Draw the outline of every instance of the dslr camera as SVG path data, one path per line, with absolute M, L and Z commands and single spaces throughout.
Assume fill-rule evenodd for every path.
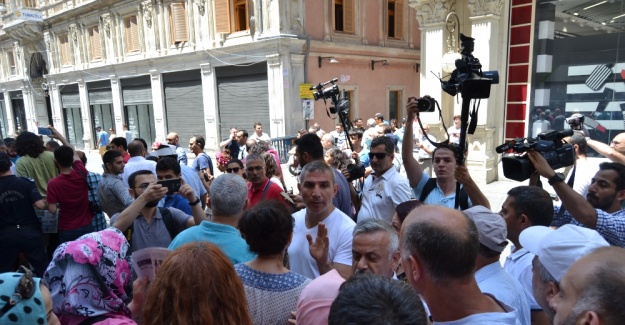
M 426 95 L 422 97 L 417 99 L 417 107 L 419 112 L 434 112 L 436 107 L 436 100 L 428 95 Z
M 554 170 L 564 167 L 570 166 L 575 163 L 575 155 L 574 148 L 569 144 L 563 141 L 563 138 L 573 135 L 573 130 L 557 131 L 552 131 L 541 133 L 535 138 L 519 138 L 501 145 L 496 148 L 496 153 L 502 153 L 511 149 L 516 153 L 520 154 L 532 149 L 540 153 Z M 503 170 L 505 177 L 518 181 L 523 181 L 529 178 L 535 169 L 528 157 L 524 156 L 505 156 L 502 158 Z

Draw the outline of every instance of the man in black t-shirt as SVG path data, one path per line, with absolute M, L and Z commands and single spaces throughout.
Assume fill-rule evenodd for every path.
M 0 273 L 12 271 L 13 266 L 20 252 L 24 253 L 30 264 L 34 267 L 36 276 L 42 277 L 49 261 L 45 249 L 41 224 L 35 212 L 33 205 L 40 209 L 45 209 L 45 201 L 38 191 L 34 181 L 13 175 L 10 170 L 11 162 L 7 154 L 0 152 L 0 199 Z

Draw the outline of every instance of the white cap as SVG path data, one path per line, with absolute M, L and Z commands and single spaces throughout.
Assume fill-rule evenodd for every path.
M 491 210 L 483 206 L 478 205 L 462 211 L 474 221 L 478 230 L 479 238 L 480 243 L 493 251 L 501 253 L 508 243 L 507 240 L 507 227 L 503 218 L 497 213 L 492 212 Z
M 541 226 L 533 226 L 528 228 L 521 232 L 519 239 L 522 246 L 532 253 L 538 256 L 540 262 L 558 282 L 560 281 L 570 266 L 579 259 L 598 248 L 609 246 L 608 242 L 595 230 L 568 224 L 554 230 L 552 228 Z

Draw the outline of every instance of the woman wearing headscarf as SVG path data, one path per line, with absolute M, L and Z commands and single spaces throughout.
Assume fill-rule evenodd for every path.
M 109 228 L 104 230 L 84 235 L 73 241 L 61 244 L 54 253 L 53 258 L 44 276 L 44 281 L 49 288 L 52 295 L 54 312 L 59 318 L 63 325 L 96 324 L 101 325 L 135 325 L 128 304 L 130 300 L 127 294 L 128 285 L 130 281 L 130 258 L 127 254 L 129 250 L 129 245 L 123 234 L 115 228 Z
M 46 286 L 42 283 L 40 278 L 35 278 L 28 274 L 10 272 L 0 274 L 0 324 L 8 325 L 13 324 L 40 324 L 57 325 L 61 323 L 52 311 L 52 302 L 50 293 Z

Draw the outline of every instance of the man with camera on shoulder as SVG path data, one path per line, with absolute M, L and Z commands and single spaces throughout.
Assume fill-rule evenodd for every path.
M 456 182 L 461 182 L 460 201 L 459 208 L 463 210 L 475 205 L 480 205 L 490 208 L 488 200 L 470 176 L 467 167 L 457 165 L 455 147 L 451 145 L 436 148 L 432 153 L 432 163 L 436 178 L 429 178 L 413 155 L 414 141 L 405 141 L 402 148 L 402 158 L 406 171 L 408 180 L 416 198 L 421 201 L 428 204 L 440 205 L 455 208 Z M 404 138 L 413 139 L 413 123 L 419 109 L 418 100 L 412 98 L 406 107 L 407 115 Z
M 599 165 L 599 170 L 592 179 L 586 199 L 565 183 L 563 175 L 555 172 L 539 152 L 530 149 L 527 155 L 539 175 L 548 179 L 550 184 L 558 195 L 566 211 L 555 215 L 551 226 L 559 227 L 568 223 L 588 228 L 594 229 L 602 235 L 611 245 L 625 247 L 625 209 L 620 208 L 625 198 L 625 165 L 611 162 L 605 162 Z

